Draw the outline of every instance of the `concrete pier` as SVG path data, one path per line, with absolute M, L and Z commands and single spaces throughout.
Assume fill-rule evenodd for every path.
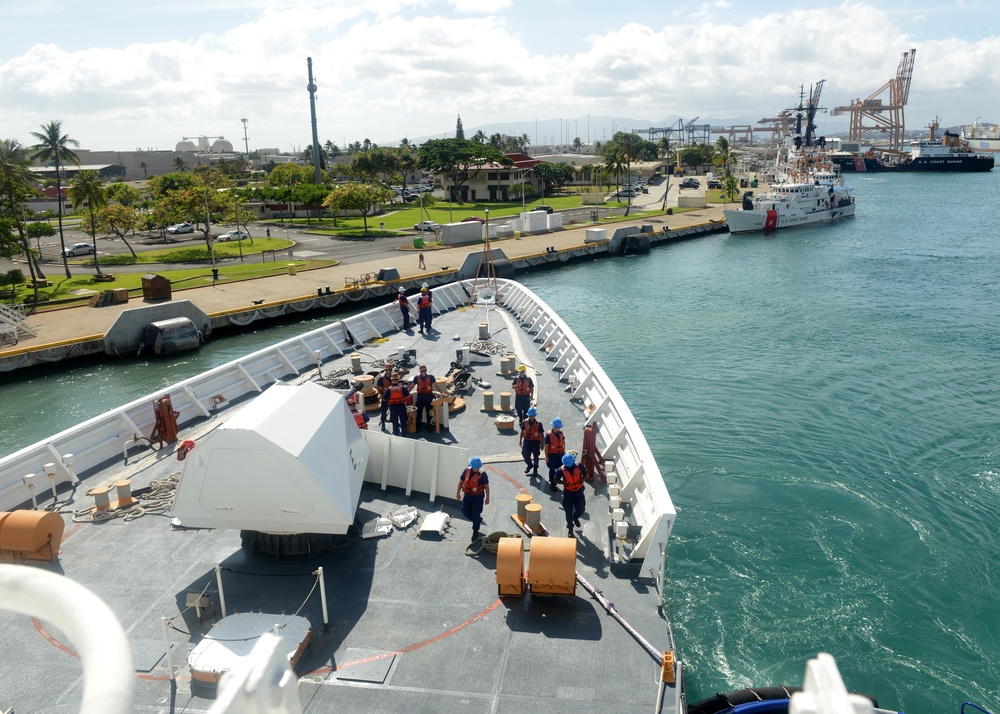
M 379 249 L 375 242 L 370 261 L 236 282 L 230 282 L 176 291 L 175 301 L 188 301 L 209 318 L 211 335 L 216 338 L 235 328 L 292 313 L 358 306 L 369 300 L 391 300 L 401 286 L 410 294 L 426 281 L 432 287 L 468 277 L 469 265 L 479 265 L 468 257 L 482 253 L 478 246 L 428 247 L 423 250 L 427 269 L 418 268 L 418 250 Z M 562 230 L 491 241 L 491 246 L 518 272 L 610 256 L 622 235 L 642 232 L 654 247 L 726 230 L 721 206 L 710 206 L 695 211 L 603 224 L 608 240 L 600 242 L 587 241 L 587 229 L 595 226 L 589 222 L 571 225 Z M 105 340 L 123 311 L 133 311 L 133 321 L 143 314 L 133 302 L 99 308 L 79 306 L 36 313 L 28 318 L 37 336 L 0 348 L 0 372 L 98 354 L 113 354 Z M 398 271 L 399 280 L 358 282 L 359 276 L 376 276 L 382 271 Z

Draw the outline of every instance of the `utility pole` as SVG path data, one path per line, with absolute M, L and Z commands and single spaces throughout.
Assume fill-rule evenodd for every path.
M 247 130 L 247 126 L 248 118 L 240 118 L 243 125 L 244 131 L 245 153 L 246 157 L 249 158 L 248 139 Z
M 321 173 L 319 155 L 319 143 L 315 103 L 315 95 L 317 87 L 313 79 L 312 64 L 312 60 L 310 56 L 307 58 L 308 76 L 308 82 L 307 89 L 309 93 L 312 128 L 312 149 L 314 169 L 314 181 L 318 186 L 321 182 Z

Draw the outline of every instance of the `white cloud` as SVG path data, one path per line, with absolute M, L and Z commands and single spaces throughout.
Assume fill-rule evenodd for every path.
M 748 13 L 723 0 L 690 7 L 690 15 L 643 11 L 631 21 L 617 21 L 615 12 L 594 19 L 590 35 L 527 40 L 524 23 L 541 22 L 534 10 L 526 17 L 508 3 L 490 4 L 473 0 L 380 1 L 377 8 L 344 0 L 300 4 L 275 10 L 273 3 L 209 0 L 209 5 L 242 19 L 234 23 L 184 22 L 184 39 L 142 42 L 69 50 L 55 42 L 36 45 L 0 63 L 0 124 L 22 141 L 36 126 L 55 118 L 88 149 L 171 148 L 180 137 L 202 134 L 242 138 L 241 117 L 248 117 L 251 146 L 289 147 L 310 143 L 305 57 L 313 57 L 321 140 L 390 142 L 404 137 L 451 133 L 459 113 L 467 129 L 483 124 L 538 118 L 614 115 L 661 120 L 671 115 L 712 117 L 769 116 L 796 101 L 799 86 L 826 79 L 822 104 L 832 107 L 872 93 L 894 75 L 902 51 L 918 48 L 907 116 L 913 127 L 942 112 L 945 125 L 969 121 L 976 114 L 1000 119 L 995 97 L 1000 85 L 1000 39 L 942 35 L 917 41 L 899 16 L 862 1 L 817 9 L 811 5 L 765 14 Z

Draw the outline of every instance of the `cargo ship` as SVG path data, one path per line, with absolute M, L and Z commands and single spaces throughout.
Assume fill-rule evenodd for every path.
M 831 159 L 841 172 L 988 172 L 994 168 L 994 156 L 981 154 L 971 149 L 969 143 L 958 134 L 946 130 L 942 138 L 935 137 L 940 123 L 936 120 L 929 125 L 930 137 L 911 142 L 909 151 L 896 151 L 872 148 L 861 155 L 842 153 L 831 154 Z
M 993 124 L 980 124 L 978 116 L 973 124 L 967 125 L 962 128 L 961 135 L 963 141 L 966 141 L 973 150 L 983 152 L 1000 152 L 1000 126 Z

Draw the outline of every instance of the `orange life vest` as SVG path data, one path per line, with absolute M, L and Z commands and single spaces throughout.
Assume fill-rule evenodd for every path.
M 429 375 L 418 375 L 415 379 L 418 394 L 431 394 L 433 391 L 432 386 L 434 382 L 433 376 Z
M 357 424 L 360 429 L 368 430 L 367 422 L 363 413 L 359 412 L 354 412 L 353 415 Z
M 538 421 L 530 418 L 524 422 L 522 433 L 524 440 L 531 441 L 540 441 L 542 437 L 542 424 Z
M 389 388 L 387 397 L 389 405 L 396 405 L 405 403 L 406 396 L 402 387 L 395 385 Z
M 379 395 L 382 396 L 385 392 L 391 385 L 391 379 L 384 374 L 381 374 L 377 379 L 375 383 L 375 387 L 379 390 Z
M 418 309 L 431 308 L 431 300 L 429 296 L 422 294 L 418 299 Z
M 532 389 L 533 385 L 531 381 L 527 376 L 520 375 L 514 379 L 513 384 L 516 395 L 520 396 L 529 395 Z
M 565 485 L 566 490 L 574 492 L 583 489 L 583 476 L 579 464 L 575 464 L 571 467 L 562 466 L 562 475 Z
M 409 302 L 407 298 L 404 293 L 399 293 L 398 296 L 398 301 L 401 306 L 408 306 Z
M 462 486 L 463 493 L 472 496 L 476 496 L 484 494 L 485 490 L 485 484 L 481 483 L 481 478 L 482 474 L 480 471 L 467 468 L 463 475 Z
M 552 454 L 560 454 L 565 453 L 565 437 L 563 432 L 550 431 L 548 434 L 549 439 L 547 447 L 547 453 Z

